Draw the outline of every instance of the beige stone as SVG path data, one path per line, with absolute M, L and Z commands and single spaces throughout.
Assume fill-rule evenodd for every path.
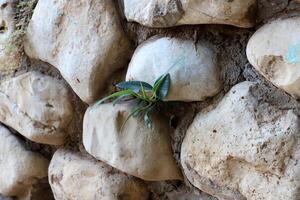
M 169 135 L 168 124 L 162 119 L 153 116 L 153 129 L 147 128 L 141 118 L 130 118 L 122 129 L 122 126 L 124 122 L 131 111 L 132 107 L 128 104 L 118 104 L 114 106 L 111 102 L 107 104 L 95 105 L 87 109 L 84 117 L 83 132 L 83 143 L 87 152 L 88 152 L 97 159 L 102 161 L 128 174 L 150 181 L 157 181 L 177 179 L 181 179 L 181 174 L 172 155 L 171 145 Z
M 25 137 L 35 142 L 40 143 L 58 145 L 63 144 L 68 133 L 67 130 L 68 129 L 73 117 L 73 112 L 70 95 L 65 85 L 54 78 L 42 74 L 37 72 L 29 72 L 5 81 L 0 84 L 0 121 L 16 130 Z
M 49 167 L 49 180 L 56 200 L 72 199 L 73 200 L 118 200 L 122 199 L 135 200 L 148 200 L 148 192 L 145 185 L 141 181 L 117 171 L 104 163 L 90 158 L 80 153 L 73 152 L 63 149 L 59 149 L 54 155 Z
M 263 26 L 252 36 L 247 45 L 247 56 L 249 61 L 261 74 L 278 87 L 297 98 L 300 98 L 300 41 L 299 37 L 300 31 L 300 17 L 292 17 L 294 18 L 283 19 L 279 19 Z
M 253 27 L 255 23 L 255 15 L 257 4 L 257 0 L 237 0 L 231 1 L 209 0 L 123 0 L 124 4 L 124 11 L 128 21 L 135 21 L 143 25 L 151 27 L 166 27 L 191 24 L 227 24 L 245 28 Z
M 48 161 L 37 153 L 31 152 L 26 149 L 24 143 L 15 136 L 9 131 L 0 124 L 0 193 L 6 196 L 16 196 L 24 198 L 30 193 L 31 187 L 36 181 L 36 180 L 47 176 Z
M 156 79 L 166 73 L 170 73 L 171 77 L 171 84 L 168 96 L 165 99 L 169 101 L 200 101 L 217 94 L 222 89 L 222 83 L 220 80 L 220 74 L 216 55 L 209 45 L 202 42 L 200 42 L 195 45 L 193 41 L 167 37 L 154 37 L 143 43 L 136 50 L 129 65 L 125 80 L 136 80 L 148 82 L 153 85 Z
M 257 89 L 259 89 L 259 85 L 251 82 L 243 82 L 233 87 L 220 103 L 214 109 L 203 111 L 198 114 L 189 128 L 183 142 L 181 152 L 181 162 L 183 166 L 185 174 L 191 183 L 203 191 L 222 199 L 273 200 L 298 200 L 300 196 L 299 192 L 300 182 L 300 162 L 299 164 L 300 154 L 299 117 L 291 110 L 281 110 L 257 98 L 254 94 Z
M 87 103 L 92 103 L 100 96 L 101 90 L 105 88 L 107 80 L 114 71 L 122 67 L 127 63 L 127 59 L 131 52 L 128 41 L 122 29 L 113 1 L 109 0 L 62 0 L 58 1 L 48 0 L 44 0 L 38 2 L 28 28 L 27 39 L 25 43 L 25 48 L 26 52 L 30 57 L 44 61 L 56 67 L 80 98 Z

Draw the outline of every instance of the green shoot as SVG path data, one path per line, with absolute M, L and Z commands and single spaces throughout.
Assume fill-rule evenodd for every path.
M 147 128 L 152 129 L 153 125 L 151 117 L 151 113 L 159 103 L 163 101 L 168 94 L 170 86 L 171 80 L 170 75 L 168 72 L 167 74 L 160 76 L 155 82 L 153 86 L 145 82 L 141 81 L 125 81 L 117 84 L 116 87 L 121 90 L 114 93 L 102 99 L 95 104 L 98 105 L 108 100 L 114 99 L 113 104 L 114 105 L 117 103 L 128 100 L 128 99 L 133 100 L 133 99 L 138 100 L 139 103 L 136 105 L 127 117 L 123 124 L 121 130 L 124 126 L 131 117 L 136 117 L 140 115 L 143 115 L 144 122 Z

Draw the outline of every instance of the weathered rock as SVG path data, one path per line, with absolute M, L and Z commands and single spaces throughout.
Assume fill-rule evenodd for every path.
M 1 72 L 5 72 L 17 69 L 20 65 L 21 59 L 21 55 L 18 48 L 15 43 L 14 39 L 17 35 L 15 31 L 15 14 L 14 9 L 16 1 L 14 0 L 0 0 L 0 70 Z
M 123 0 L 124 4 L 124 10 L 126 17 L 129 21 L 135 21 L 143 25 L 151 27 L 166 27 L 190 24 L 227 24 L 246 28 L 254 26 L 255 22 L 255 15 L 257 4 L 257 0 L 237 0 L 233 1 L 189 0 L 163 0 L 165 1 L 157 0 Z
M 21 141 L 15 136 L 10 133 L 7 129 L 0 125 L 0 193 L 6 196 L 17 196 L 22 197 L 27 196 L 30 191 L 31 187 L 36 181 L 36 180 L 47 176 L 48 161 L 40 155 L 36 153 L 26 150 L 26 149 L 22 141 Z
M 271 23 L 265 25 L 256 32 L 249 41 L 247 48 L 247 56 L 250 63 L 264 76 L 275 85 L 297 98 L 300 98 L 300 41 L 299 37 L 300 31 L 300 17 L 294 17 L 292 18 L 275 20 Z
M 73 117 L 73 110 L 71 104 L 71 100 L 67 89 L 64 84 L 53 78 L 37 72 L 28 72 L 28 73 L 18 76 L 3 82 L 0 85 L 0 121 L 16 130 L 21 134 L 34 142 L 57 145 L 63 144 L 67 135 L 67 129 Z
M 49 181 L 54 193 L 55 199 L 60 200 L 66 199 L 79 200 L 93 200 L 97 199 L 106 200 L 117 200 L 121 199 L 136 200 L 144 200 L 148 199 L 148 192 L 145 186 L 141 181 L 117 171 L 104 163 L 92 159 L 79 153 L 72 152 L 64 149 L 59 149 L 54 155 L 49 167 Z
M 141 118 L 130 118 L 122 128 L 122 125 L 131 111 L 131 106 L 128 104 L 118 104 L 114 106 L 111 102 L 110 104 L 95 105 L 89 108 L 84 116 L 83 135 L 83 143 L 87 151 L 96 158 L 124 172 L 142 179 L 152 181 L 158 181 L 176 179 L 181 179 L 181 174 L 172 155 L 172 151 L 170 142 L 168 126 L 163 120 L 153 116 L 153 130 L 147 128 Z
M 156 79 L 168 71 L 171 76 L 171 85 L 169 93 L 165 100 L 186 101 L 201 101 L 208 97 L 213 96 L 219 92 L 222 84 L 219 78 L 219 72 L 216 55 L 208 45 L 203 43 L 198 43 L 195 45 L 193 41 L 166 37 L 154 37 L 139 46 L 134 54 L 129 66 L 126 77 L 126 80 L 136 80 L 148 82 L 153 85 Z
M 295 200 L 299 199 L 300 175 L 300 152 L 299 117 L 290 110 L 279 110 L 278 108 L 258 99 L 255 95 L 259 88 L 258 84 L 247 82 L 243 82 L 233 87 L 220 103 L 213 110 L 199 113 L 189 128 L 182 145 L 181 160 L 185 173 L 192 184 L 204 191 L 221 199 L 240 199 L 255 200 L 259 199 L 270 200 Z
M 38 2 L 31 21 L 28 28 L 27 39 L 25 45 L 26 52 L 30 57 L 47 62 L 59 69 L 62 75 L 81 99 L 89 104 L 99 97 L 102 89 L 104 89 L 106 81 L 115 70 L 122 67 L 127 61 L 127 57 L 130 53 L 129 43 L 125 35 L 119 22 L 118 15 L 112 0 L 87 0 L 89 1 L 67 0 L 56 1 L 50 0 L 44 0 Z

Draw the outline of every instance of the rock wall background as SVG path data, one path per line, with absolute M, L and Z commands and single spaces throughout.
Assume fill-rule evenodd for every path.
M 120 1 L 112 1 L 118 12 L 124 32 L 128 37 L 133 47 L 127 49 L 130 53 L 138 46 L 153 36 L 159 35 L 193 41 L 194 43 L 201 42 L 208 42 L 217 55 L 220 68 L 220 77 L 223 83 L 223 89 L 216 95 L 201 102 L 192 103 L 170 102 L 168 109 L 168 116 L 172 118 L 170 125 L 173 129 L 171 136 L 171 142 L 176 163 L 182 169 L 180 157 L 181 151 L 181 145 L 188 129 L 197 113 L 210 109 L 222 100 L 224 96 L 234 86 L 243 81 L 253 81 L 259 83 L 259 89 L 254 90 L 253 95 L 260 101 L 266 102 L 279 110 L 293 110 L 299 117 L 299 104 L 296 99 L 274 86 L 252 67 L 246 56 L 246 47 L 249 40 L 255 31 L 268 22 L 281 18 L 286 18 L 300 15 L 300 4 L 293 1 L 283 0 L 258 0 L 258 4 L 255 27 L 245 29 L 222 24 L 216 25 L 209 24 L 199 25 L 187 25 L 165 28 L 149 28 L 134 22 L 127 22 L 124 13 L 124 3 Z M 17 50 L 13 47 L 13 62 L 5 57 L 3 63 L 12 64 L 6 67 L 1 67 L 7 65 L 1 64 L 0 76 L 2 85 L 28 72 L 34 71 L 55 78 L 54 84 L 61 83 L 68 91 L 67 99 L 72 106 L 73 118 L 69 123 L 59 121 L 65 128 L 68 134 L 65 144 L 56 146 L 33 142 L 22 136 L 22 131 L 18 130 L 14 124 L 8 126 L 3 124 L 11 133 L 21 140 L 26 149 L 38 153 L 50 161 L 57 149 L 67 149 L 73 152 L 65 157 L 84 156 L 90 159 L 94 159 L 86 152 L 83 142 L 82 136 L 83 118 L 88 105 L 78 97 L 56 68 L 42 61 L 29 58 L 22 50 L 23 43 L 16 45 L 21 45 Z M 173 200 L 192 199 L 217 199 L 202 192 L 191 183 L 184 175 L 184 181 L 165 181 L 153 182 L 137 180 L 133 180 L 129 177 L 131 184 L 136 184 L 138 193 L 126 198 L 129 199 L 140 199 L 139 195 L 147 199 L 169 199 Z M 20 199 L 24 198 L 35 199 L 54 199 L 47 177 L 34 181 L 30 197 L 25 194 L 18 197 L 9 197 L 17 194 L 0 197 L 4 199 Z M 102 94 L 109 94 L 115 90 L 113 84 L 124 80 L 130 58 L 125 58 L 124 68 L 116 70 L 107 83 Z M 15 7 L 21 3 L 37 3 L 32 1 L 21 0 L 13 3 L 13 7 L 17 9 L 18 15 L 14 17 L 18 27 L 18 22 L 26 24 L 31 12 L 27 5 L 23 8 Z M 35 111 L 34 100 L 20 97 L 21 91 L 16 94 L 22 101 L 27 100 L 25 105 L 32 105 L 33 116 L 41 110 Z M 8 112 L 3 107 L 10 107 L 0 97 L 1 111 L 5 110 L 4 114 L 11 113 L 13 118 L 12 123 L 19 117 L 14 115 L 15 110 Z M 110 176 L 105 173 L 120 173 L 115 169 L 110 168 L 100 172 L 102 177 Z M 94 181 L 86 178 L 83 183 L 89 184 L 91 189 L 98 190 Z M 1 179 L 7 178 L 12 174 L 6 174 L 2 167 L 3 163 L 0 163 Z M 48 114 L 46 109 L 43 116 L 51 116 L 46 119 L 46 123 L 52 121 L 52 113 Z M 26 128 L 24 134 L 33 132 L 37 127 Z M 46 95 L 51 99 L 58 99 L 59 97 L 52 93 Z M 75 184 L 74 188 L 66 188 L 72 192 L 82 186 Z M 16 65 L 12 63 L 18 60 L 22 54 L 21 65 Z M 73 194 L 69 194 L 71 199 L 83 199 Z M 122 184 L 112 193 L 118 193 L 122 188 Z M 57 199 L 67 199 L 60 194 L 56 194 Z M 287 198 L 298 200 L 299 194 Z M 90 194 L 91 190 L 86 190 L 80 195 Z M 60 172 L 53 170 L 53 174 L 58 177 Z M 236 195 L 235 199 L 243 199 L 246 197 Z M 6 91 L 18 91 L 18 87 Z M 234 199 L 231 198 L 217 196 L 221 199 Z M 1 157 L 8 152 L 0 152 Z M 255 196 L 248 199 L 261 199 Z M 7 117 L 0 122 L 6 123 Z M 22 33 L 17 37 L 24 38 Z M 116 199 L 127 199 L 120 196 Z M 272 115 L 272 112 L 266 111 L 267 114 Z M 108 195 L 106 199 L 114 199 Z M 145 192 L 144 188 L 148 189 L 149 193 Z M 45 95 L 41 91 L 38 95 Z M 81 155 L 74 155 L 81 151 Z M 75 167 L 74 172 L 80 170 Z M 79 177 L 78 182 L 84 180 Z M 39 120 L 45 120 L 42 116 Z M 110 191 L 109 187 L 104 191 Z M 84 174 L 84 171 L 77 174 Z M 1 5 L 7 3 L 3 1 Z M 20 121 L 25 120 L 21 117 Z M 300 176 L 296 173 L 295 177 Z M 123 174 L 119 176 L 128 176 Z M 95 163 L 91 164 L 95 167 Z M 8 1 L 9 6 L 11 1 Z

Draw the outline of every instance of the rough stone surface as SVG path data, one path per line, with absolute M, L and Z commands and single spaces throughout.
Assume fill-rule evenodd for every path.
M 167 27 L 179 25 L 194 24 L 226 24 L 248 28 L 254 26 L 255 22 L 255 13 L 257 5 L 257 0 L 238 0 L 232 1 L 190 0 L 163 0 L 165 1 L 157 0 L 123 0 L 124 4 L 124 10 L 127 20 L 131 21 L 135 21 L 143 25 L 151 27 Z
M 130 118 L 122 129 L 122 126 L 124 122 L 131 111 L 131 105 L 127 104 L 118 104 L 114 106 L 111 102 L 110 104 L 95 105 L 89 108 L 84 116 L 83 135 L 83 143 L 87 151 L 96 158 L 124 172 L 142 179 L 152 181 L 157 181 L 177 179 L 181 179 L 181 174 L 172 155 L 171 143 L 170 142 L 168 126 L 163 119 L 159 119 L 153 116 L 153 130 L 147 128 L 141 118 Z
M 29 72 L 24 74 L 2 82 L 0 85 L 0 121 L 16 130 L 21 134 L 34 142 L 57 145 L 63 144 L 67 135 L 67 130 L 72 120 L 73 114 L 73 110 L 71 104 L 71 100 L 67 89 L 64 84 L 53 78 L 37 72 Z
M 32 184 L 36 183 L 36 180 L 47 176 L 48 161 L 40 155 L 36 153 L 26 150 L 24 143 L 2 126 L 0 124 L 0 193 L 6 196 L 16 196 L 23 197 L 27 196 L 30 192 Z
M 122 67 L 127 61 L 127 57 L 130 53 L 129 43 L 118 20 L 118 16 L 112 0 L 87 0 L 89 1 L 67 0 L 58 1 L 48 0 L 44 0 L 38 2 L 28 28 L 27 39 L 25 45 L 25 51 L 30 57 L 44 61 L 49 63 L 58 69 L 66 80 L 81 99 L 87 103 L 91 103 L 99 97 L 102 89 L 104 89 L 107 80 L 115 70 Z
M 300 31 L 300 17 L 292 17 L 294 18 L 283 19 L 279 19 L 265 25 L 254 34 L 249 41 L 247 48 L 247 56 L 251 64 L 264 76 L 275 85 L 297 98 L 300 98 L 300 41 L 299 37 Z
M 136 80 L 148 82 L 153 85 L 156 79 L 168 72 L 171 76 L 171 85 L 169 93 L 165 100 L 182 101 L 201 101 L 208 97 L 213 96 L 221 90 L 220 71 L 218 66 L 217 57 L 212 49 L 207 44 L 200 42 L 195 45 L 193 41 L 166 37 L 154 37 L 143 43 L 137 48 L 129 65 L 126 77 L 126 80 Z
M 21 55 L 18 48 L 13 44 L 13 39 L 15 35 L 14 30 L 15 32 L 15 19 L 14 21 L 15 14 L 14 9 L 16 0 L 0 0 L 0 72 L 5 72 L 19 68 L 21 60 Z
M 225 97 L 215 108 L 199 113 L 189 128 L 186 136 L 182 145 L 181 157 L 184 170 L 191 183 L 200 189 L 221 199 L 240 199 L 255 200 L 259 199 L 270 200 L 295 200 L 299 199 L 300 175 L 300 167 L 298 161 L 300 157 L 299 118 L 292 110 L 281 110 L 255 97 L 255 91 L 259 88 L 258 84 L 250 82 L 243 82 L 233 87 Z
M 118 200 L 122 199 L 135 200 L 148 200 L 148 192 L 145 186 L 141 181 L 117 171 L 104 163 L 95 160 L 81 154 L 69 151 L 70 150 L 60 149 L 54 155 L 49 167 L 49 180 L 56 200 L 70 199 L 75 200 L 94 200 L 98 199 L 105 200 Z

